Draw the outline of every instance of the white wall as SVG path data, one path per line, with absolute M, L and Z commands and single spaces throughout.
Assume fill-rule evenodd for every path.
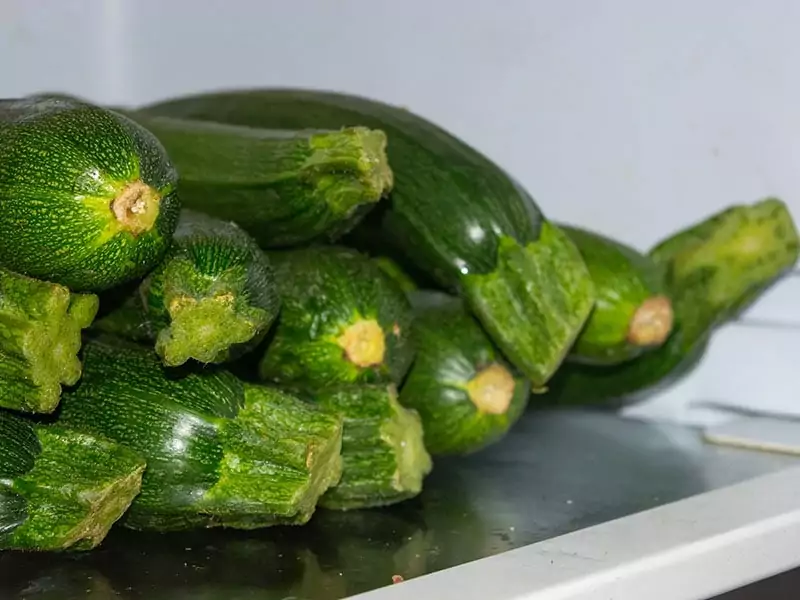
M 793 0 L 508 0 L 497 2 L 443 0 L 0 0 L 0 91 L 7 96 L 57 88 L 104 102 L 137 103 L 207 88 L 270 85 L 323 87 L 364 94 L 404 105 L 442 124 L 501 163 L 528 187 L 550 216 L 591 226 L 645 248 L 664 235 L 730 203 L 749 202 L 769 194 L 783 196 L 800 218 L 800 2 Z M 762 304 L 767 312 L 799 319 L 800 286 L 785 287 Z

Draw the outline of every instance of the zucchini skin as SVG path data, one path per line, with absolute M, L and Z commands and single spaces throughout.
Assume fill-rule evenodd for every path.
M 414 353 L 411 337 L 411 309 L 407 299 L 394 281 L 387 277 L 375 263 L 355 250 L 332 246 L 269 253 L 282 299 L 282 309 L 277 325 L 258 368 L 261 378 L 282 385 L 316 388 L 337 384 L 358 383 L 400 382 L 410 366 Z
M 420 291 L 410 294 L 414 311 L 413 333 L 417 348 L 417 355 L 400 393 L 400 403 L 416 410 L 422 419 L 426 447 L 433 455 L 470 454 L 499 441 L 524 412 L 530 393 L 530 383 L 523 377 L 516 376 L 461 300 L 438 292 Z
M 33 413 L 51 413 L 58 405 L 62 385 L 74 385 L 81 377 L 81 363 L 78 356 L 81 345 L 81 330 L 89 326 L 98 311 L 98 298 L 93 294 L 72 293 L 62 285 L 41 281 L 0 268 L 0 407 Z
M 222 221 L 184 208 L 181 214 L 172 247 L 163 262 L 142 282 L 133 298 L 126 298 L 119 308 L 104 317 L 95 328 L 138 341 L 143 340 L 155 341 L 155 350 L 166 366 L 179 366 L 191 359 L 204 363 L 218 363 L 233 360 L 258 345 L 277 316 L 280 304 L 277 288 L 269 261 L 250 236 L 234 223 Z
M 80 386 L 66 394 L 62 402 L 61 422 L 79 429 L 101 434 L 141 453 L 148 462 L 140 493 L 124 518 L 124 525 L 136 529 L 171 530 L 220 526 L 249 529 L 277 524 L 302 524 L 310 518 L 320 495 L 341 477 L 341 418 L 275 389 L 244 383 L 225 371 L 211 370 L 184 373 L 182 377 L 167 376 L 156 356 L 146 348 L 103 335 L 85 344 L 85 374 Z
M 0 102 L 0 264 L 14 271 L 64 285 L 76 291 L 100 291 L 142 276 L 159 262 L 168 248 L 176 223 L 179 204 L 175 191 L 177 175 L 163 148 L 151 134 L 122 115 L 73 99 L 58 97 L 36 96 Z
M 353 385 L 317 390 L 312 395 L 313 401 L 331 411 L 341 414 L 343 418 L 343 433 L 342 452 L 343 468 L 341 481 L 325 493 L 320 500 L 320 506 L 337 510 L 361 509 L 395 504 L 418 495 L 422 490 L 423 481 L 432 469 L 432 461 L 424 445 L 422 424 L 416 411 L 402 407 L 398 401 L 395 386 L 391 385 Z
M 671 302 L 665 294 L 663 269 L 651 258 L 626 245 L 595 232 L 572 226 L 559 224 L 578 248 L 593 280 L 596 294 L 595 306 L 585 326 L 567 358 L 575 362 L 600 365 L 621 364 L 665 342 L 672 330 L 673 318 Z
M 212 121 L 256 127 L 294 129 L 363 126 L 384 130 L 388 138 L 387 155 L 395 177 L 390 200 L 374 219 L 382 231 L 382 243 L 389 252 L 407 258 L 445 289 L 459 292 L 507 357 L 540 388 L 551 377 L 564 358 L 592 309 L 594 294 L 589 275 L 576 248 L 557 226 L 545 220 L 531 196 L 501 168 L 457 138 L 405 109 L 354 96 L 330 92 L 289 89 L 255 89 L 209 93 L 170 100 L 140 109 L 144 114 Z
M 0 549 L 51 551 L 71 549 L 88 550 L 100 544 L 113 524 L 121 517 L 139 491 L 145 464 L 144 460 L 130 449 L 107 440 L 57 425 L 41 425 L 5 411 L 0 412 Z
M 148 116 L 131 111 L 130 116 L 154 134 L 164 145 L 180 174 L 180 193 L 183 204 L 225 220 L 235 221 L 251 233 L 264 248 L 274 248 L 306 243 L 318 238 L 333 240 L 350 230 L 392 188 L 393 176 L 386 155 L 386 136 L 382 131 L 356 127 L 333 131 L 289 131 L 263 130 L 191 120 Z
M 675 321 L 674 332 L 664 345 L 627 363 L 609 368 L 570 364 L 564 366 L 551 383 L 548 393 L 539 397 L 539 403 L 576 404 L 637 401 L 675 380 L 694 367 L 702 356 L 710 337 L 718 326 L 734 318 L 796 263 L 800 252 L 800 241 L 796 227 L 786 205 L 778 199 L 768 198 L 749 205 L 733 206 L 678 232 L 656 245 L 648 254 L 665 269 L 666 285 L 673 302 Z

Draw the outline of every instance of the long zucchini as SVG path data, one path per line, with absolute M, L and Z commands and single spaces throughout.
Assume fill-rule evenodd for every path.
M 113 524 L 119 519 L 139 492 L 145 464 L 144 460 L 131 450 L 107 440 L 56 425 L 40 425 L 5 411 L 0 411 L 0 549 L 41 550 L 90 549 L 100 544 Z
M 319 506 L 341 510 L 366 508 L 394 504 L 418 495 L 421 491 L 424 478 L 432 470 L 432 462 L 423 442 L 423 430 L 419 416 L 415 411 L 402 407 L 397 400 L 397 393 L 393 385 L 351 385 L 315 391 L 312 396 L 314 401 L 327 409 L 342 415 L 344 421 L 342 451 L 343 468 L 341 481 L 322 496 Z
M 168 248 L 176 223 L 179 204 L 175 191 L 177 175 L 163 148 L 152 134 L 122 115 L 77 100 L 64 97 L 37 96 L 0 102 L 0 264 L 14 271 L 65 285 L 74 290 L 102 290 L 140 277 L 156 265 Z
M 281 384 L 303 385 L 311 388 L 350 383 L 401 382 L 413 358 L 411 339 L 411 311 L 407 299 L 394 281 L 388 278 L 374 262 L 354 250 L 331 246 L 270 253 L 282 299 L 280 318 L 260 365 L 260 374 L 263 379 Z
M 275 389 L 244 383 L 224 371 L 210 370 L 169 378 L 155 355 L 146 348 L 104 337 L 86 343 L 84 376 L 80 386 L 66 394 L 62 402 L 61 422 L 106 436 L 139 451 L 148 462 L 140 493 L 123 521 L 127 526 L 138 529 L 174 530 L 187 528 L 221 526 L 247 529 L 277 524 L 305 523 L 313 512 L 319 496 L 339 480 L 341 473 L 341 418 Z
M 476 321 L 466 310 L 460 299 L 434 292 L 418 291 L 410 295 L 415 311 L 413 330 L 417 351 L 416 358 L 401 390 L 400 403 L 417 410 L 422 420 L 426 447 L 433 455 L 450 454 L 467 454 L 485 447 L 501 439 L 522 414 L 528 402 L 530 386 L 528 381 L 515 375 Z
M 73 294 L 64 286 L 37 280 L 0 268 L 0 407 L 28 412 L 49 413 L 55 409 L 59 401 L 62 385 L 74 385 L 81 376 L 81 365 L 78 355 L 81 344 L 81 330 L 89 326 L 98 310 L 98 299 L 94 294 Z
M 663 269 L 651 258 L 626 245 L 595 232 L 562 224 L 561 226 L 580 250 L 594 283 L 597 298 L 592 312 L 569 355 L 570 360 L 583 363 L 611 365 L 624 362 L 664 343 L 672 331 L 673 315 L 671 301 L 665 293 Z
M 233 223 L 224 222 L 194 211 L 182 210 L 173 245 L 165 260 L 143 282 L 136 293 L 138 297 L 126 299 L 118 309 L 103 317 L 96 325 L 97 329 L 137 340 L 154 339 L 156 351 L 166 366 L 178 366 L 191 359 L 206 363 L 217 363 L 234 359 L 255 346 L 261 341 L 277 315 L 280 303 L 274 277 L 268 260 L 249 235 Z
M 144 114 L 213 121 L 256 127 L 294 129 L 364 126 L 384 131 L 388 138 L 387 150 L 395 181 L 390 203 L 376 217 L 382 232 L 381 238 L 448 289 L 460 291 L 500 348 L 539 388 L 558 368 L 589 314 L 594 298 L 591 280 L 576 248 L 562 231 L 544 218 L 529 194 L 494 163 L 452 135 L 405 109 L 354 96 L 319 91 L 262 89 L 211 93 L 170 100 L 141 109 Z
M 672 299 L 675 317 L 674 333 L 663 346 L 627 363 L 612 367 L 566 364 L 550 384 L 549 391 L 539 401 L 545 403 L 589 403 L 639 399 L 674 380 L 696 364 L 715 328 L 733 318 L 797 262 L 800 245 L 797 229 L 785 204 L 778 199 L 766 199 L 750 205 L 734 206 L 672 236 L 655 246 L 649 255 L 665 269 L 667 289 Z
M 180 175 L 180 193 L 183 204 L 225 220 L 235 221 L 255 237 L 261 247 L 272 248 L 307 242 L 317 238 L 335 239 L 352 228 L 392 187 L 393 176 L 386 155 L 386 136 L 382 131 L 356 127 L 333 131 L 275 131 L 163 117 L 150 117 L 131 111 L 130 116 L 154 134 L 166 148 Z

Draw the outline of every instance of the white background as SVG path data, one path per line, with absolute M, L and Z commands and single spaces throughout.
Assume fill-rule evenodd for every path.
M 354 92 L 401 104 L 443 125 L 503 165 L 525 184 L 552 218 L 586 224 L 644 249 L 676 229 L 732 203 L 750 202 L 768 195 L 779 195 L 800 217 L 800 2 L 789 0 L 508 0 L 493 2 L 453 0 L 57 0 L 0 0 L 0 89 L 5 97 L 46 90 L 72 92 L 100 102 L 133 104 L 210 88 L 241 86 L 309 86 Z M 737 358 L 726 357 L 709 376 L 713 385 L 724 379 L 728 390 L 742 389 L 735 377 L 746 377 L 750 391 L 762 378 L 745 370 L 759 360 L 773 381 L 772 391 L 797 404 L 800 386 L 795 379 L 774 382 L 774 372 L 785 371 L 767 355 L 769 350 L 739 342 Z M 787 283 L 755 309 L 757 318 L 800 321 L 800 286 Z

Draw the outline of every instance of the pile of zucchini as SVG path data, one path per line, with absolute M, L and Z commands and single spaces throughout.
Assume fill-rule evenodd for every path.
M 528 193 L 496 164 L 445 131 L 403 109 L 343 94 L 293 90 L 255 90 L 197 95 L 133 110 L 112 110 L 64 95 L 44 95 L 0 101 L 0 548 L 32 551 L 94 548 L 117 521 L 131 528 L 161 531 L 211 527 L 255 528 L 308 522 L 317 507 L 346 510 L 390 505 L 418 495 L 437 455 L 471 454 L 501 439 L 528 407 L 631 400 L 669 382 L 697 361 L 714 329 L 737 314 L 797 261 L 800 242 L 787 207 L 776 198 L 727 209 L 641 253 L 599 233 L 547 220 Z

